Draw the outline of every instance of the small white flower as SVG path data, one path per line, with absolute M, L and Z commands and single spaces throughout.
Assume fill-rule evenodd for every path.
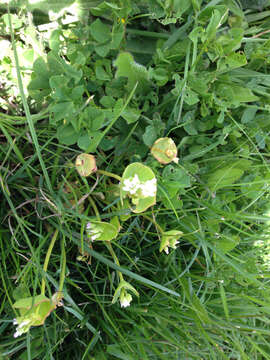
M 24 320 L 21 318 L 19 318 L 19 321 L 16 319 L 13 320 L 13 324 L 15 325 L 19 325 L 16 327 L 16 331 L 13 336 L 16 338 L 29 330 L 30 326 L 29 325 L 31 324 L 31 320 L 30 319 L 26 319 Z M 24 321 L 21 321 L 22 320 Z
M 18 331 L 16 331 L 13 336 L 15 337 L 13 338 L 17 338 L 17 337 L 22 335 L 23 334 Z
M 124 180 L 124 182 L 123 180 L 124 185 L 122 189 L 125 191 L 129 192 L 131 195 L 135 194 L 140 187 L 140 181 L 137 174 L 136 173 L 132 179 L 132 177 Z
M 90 222 L 88 222 L 86 226 L 86 229 L 89 230 L 93 227 L 92 226 Z
M 123 292 L 120 296 L 120 301 L 121 307 L 126 307 L 130 306 L 130 304 L 132 300 L 132 296 L 126 292 Z
M 152 197 L 156 195 L 157 186 L 156 185 L 157 181 L 156 178 L 151 179 L 153 180 L 149 180 L 142 184 L 141 185 L 140 187 L 142 191 L 142 195 L 145 197 Z
M 25 320 L 18 325 L 17 330 L 22 328 L 27 325 L 31 322 L 28 318 L 27 320 Z
M 99 236 L 100 238 L 100 234 L 96 234 L 91 236 L 91 241 L 93 241 L 97 239 Z
M 87 234 L 90 238 L 91 241 L 93 241 L 97 239 L 99 237 L 100 237 L 102 231 L 98 228 L 97 227 L 96 225 L 91 223 L 92 222 L 88 222 L 86 226 L 86 230 Z

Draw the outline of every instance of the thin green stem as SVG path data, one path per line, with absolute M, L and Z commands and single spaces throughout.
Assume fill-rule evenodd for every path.
M 96 216 L 99 222 L 100 221 L 101 221 L 100 215 L 97 207 L 94 201 L 90 195 L 88 198 L 88 199 L 91 205 L 92 206 Z
M 47 270 L 51 254 L 58 235 L 58 229 L 56 229 L 49 246 L 45 259 L 43 269 L 46 274 Z M 43 276 L 41 287 L 41 294 L 45 295 L 45 279 Z
M 160 233 L 161 234 L 163 234 L 164 231 L 163 230 L 161 227 L 155 220 L 148 216 L 143 214 L 140 215 L 154 224 L 154 225 Z
M 105 242 L 107 248 L 109 251 L 115 263 L 120 267 L 120 264 L 117 256 L 114 251 L 110 242 L 108 241 Z M 90 203 L 93 208 L 93 209 L 98 220 L 101 221 L 100 215 L 96 205 L 94 201 L 90 196 L 89 199 L 88 197 Z M 117 271 L 117 273 L 121 282 L 122 281 L 124 280 L 122 273 L 119 271 Z
M 116 255 L 110 242 L 108 241 L 107 240 L 106 245 L 116 265 L 118 265 L 120 268 L 120 265 L 117 255 Z M 119 275 L 120 282 L 125 280 L 124 279 L 123 274 L 119 271 L 117 271 L 118 277 Z
M 111 177 L 117 179 L 119 181 L 123 180 L 122 179 L 121 177 L 113 173 L 103 170 L 97 170 L 97 173 L 108 176 L 109 177 Z
M 59 285 L 59 289 L 58 290 L 61 298 L 61 294 L 62 292 L 65 279 L 66 263 L 66 257 L 65 246 L 65 242 L 64 237 L 62 237 L 61 244 L 61 269 Z

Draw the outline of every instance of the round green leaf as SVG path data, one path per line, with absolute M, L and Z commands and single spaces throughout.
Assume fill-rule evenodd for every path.
M 132 202 L 136 208 L 131 210 L 136 213 L 140 213 L 144 211 L 148 208 L 156 203 L 156 180 L 155 175 L 152 170 L 148 167 L 140 163 L 136 162 L 129 165 L 124 171 L 120 185 L 120 197 L 123 203 L 123 199 L 127 196 L 131 197 Z
M 117 237 L 118 233 L 119 232 L 117 227 L 113 224 L 99 221 L 90 221 L 92 222 L 88 222 L 86 231 L 91 241 L 110 241 L 115 238 Z

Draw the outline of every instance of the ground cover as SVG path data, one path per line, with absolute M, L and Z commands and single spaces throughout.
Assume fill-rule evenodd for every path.
M 117 1 L 64 0 L 56 2 L 19 0 L 0 3 L 0 177 L 1 205 L 0 209 L 1 281 L 0 359 L 215 359 L 270 359 L 269 342 L 270 289 L 269 284 L 269 184 L 270 78 L 268 74 L 270 44 L 269 35 L 270 2 L 245 0 Z

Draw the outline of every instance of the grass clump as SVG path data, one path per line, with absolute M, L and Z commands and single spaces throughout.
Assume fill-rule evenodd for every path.
M 7 2 L 7 7 L 0 6 L 0 42 L 5 51 L 0 57 L 1 82 L 0 111 L 0 167 L 1 203 L 0 211 L 1 287 L 0 358 L 5 359 L 180 359 L 269 359 L 269 354 L 269 207 L 269 81 L 268 68 L 269 38 L 268 21 L 270 6 L 269 1 L 187 1 L 180 2 L 136 1 L 119 2 L 63 1 L 56 5 L 41 1 L 36 5 L 23 0 Z

